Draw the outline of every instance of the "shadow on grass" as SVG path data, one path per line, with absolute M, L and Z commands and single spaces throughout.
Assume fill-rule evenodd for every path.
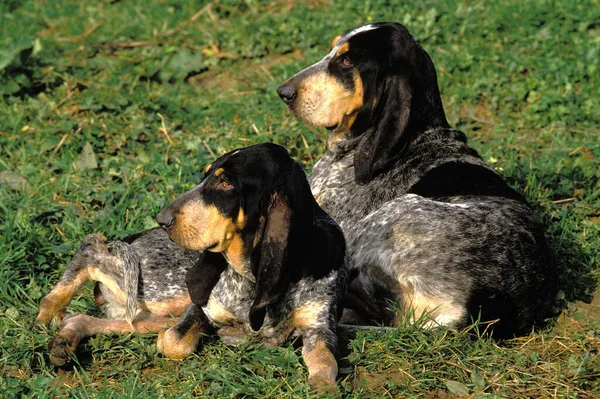
M 563 307 L 569 302 L 582 301 L 587 303 L 591 301 L 598 284 L 594 274 L 598 267 L 596 257 L 597 246 L 590 242 L 597 237 L 586 235 L 584 223 L 590 216 L 589 212 L 594 208 L 593 203 L 589 198 L 574 199 L 572 192 L 562 191 L 556 187 L 561 187 L 561 180 L 555 175 L 549 174 L 536 171 L 536 178 L 542 186 L 555 188 L 556 192 L 551 199 L 553 205 L 551 213 L 530 201 L 543 220 L 551 246 L 557 259 L 559 278 L 559 290 L 563 292 L 559 296 L 559 304 Z M 561 179 L 578 180 L 574 169 L 567 172 L 562 172 Z M 593 186 L 594 182 L 587 182 L 585 190 Z M 565 199 L 574 201 L 563 202 Z

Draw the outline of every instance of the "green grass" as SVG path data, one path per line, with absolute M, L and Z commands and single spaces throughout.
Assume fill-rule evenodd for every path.
M 32 328 L 40 298 L 51 289 L 84 235 L 97 231 L 114 240 L 155 225 L 153 218 L 171 199 L 198 182 L 203 166 L 221 153 L 253 143 L 272 141 L 283 145 L 309 169 L 324 150 L 325 131 L 311 129 L 290 116 L 274 90 L 285 78 L 324 55 L 332 38 L 361 23 L 385 20 L 404 22 L 431 55 L 437 67 L 444 105 L 451 124 L 467 133 L 473 146 L 525 196 L 545 223 L 562 266 L 561 279 L 565 310 L 556 326 L 507 342 L 471 338 L 462 332 L 421 330 L 408 324 L 388 333 L 364 333 L 351 342 L 341 363 L 340 388 L 343 397 L 514 397 L 594 398 L 600 395 L 600 311 L 580 301 L 591 301 L 600 274 L 600 70 L 600 3 L 596 0 L 554 2 L 425 0 L 395 6 L 383 1 L 181 1 L 144 1 L 7 0 L 0 3 L 0 316 L 0 391 L 4 397 L 294 397 L 311 396 L 299 350 L 292 345 L 265 349 L 251 342 L 234 349 L 212 340 L 185 362 L 168 361 L 156 352 L 154 336 L 93 337 L 82 347 L 74 370 L 55 370 L 47 358 L 47 343 L 57 329 Z M 69 311 L 98 314 L 88 288 L 73 303 Z

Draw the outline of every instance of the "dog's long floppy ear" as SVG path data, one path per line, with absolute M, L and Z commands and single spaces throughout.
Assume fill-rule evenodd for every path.
M 222 273 L 227 268 L 227 263 L 222 253 L 216 253 L 204 251 L 200 256 L 197 262 L 189 270 L 186 275 L 186 285 L 188 289 L 190 297 L 193 303 L 199 306 L 205 306 L 213 289 L 219 280 Z
M 362 134 L 354 161 L 356 182 L 360 184 L 366 184 L 401 156 L 408 146 L 409 142 L 419 133 L 435 127 L 449 127 L 445 117 L 437 82 L 437 75 L 432 61 L 428 54 L 415 40 L 404 26 L 396 23 L 385 23 L 378 29 L 363 34 L 361 40 L 368 41 L 365 46 L 370 45 L 379 56 L 377 63 L 378 72 L 368 80 L 371 85 L 375 85 L 372 95 L 377 99 L 376 106 L 371 115 L 371 126 Z
M 374 125 L 364 132 L 354 157 L 355 179 L 358 184 L 366 184 L 380 172 L 386 169 L 390 163 L 396 159 L 401 153 L 408 140 L 407 136 L 411 114 L 411 106 L 413 99 L 413 88 L 407 76 L 397 75 L 385 79 L 374 114 Z
M 278 301 L 286 288 L 289 275 L 285 269 L 292 214 L 291 210 L 285 198 L 280 194 L 276 192 L 271 196 L 257 260 L 253 264 L 253 271 L 256 278 L 256 296 L 249 314 L 250 323 L 253 330 L 258 331 L 261 327 L 264 321 L 267 306 Z

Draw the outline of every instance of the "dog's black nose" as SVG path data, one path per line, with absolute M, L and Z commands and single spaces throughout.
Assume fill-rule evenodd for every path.
M 277 90 L 278 94 L 283 101 L 287 104 L 291 103 L 297 96 L 297 92 L 295 88 L 291 85 L 287 85 L 285 84 L 280 86 Z
M 160 226 L 162 228 L 166 230 L 167 229 L 173 225 L 175 221 L 175 217 L 170 207 L 168 207 L 164 209 L 157 215 L 156 220 Z

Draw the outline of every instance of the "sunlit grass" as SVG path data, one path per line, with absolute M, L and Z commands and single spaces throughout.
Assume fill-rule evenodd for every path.
M 275 95 L 278 84 L 325 53 L 332 38 L 361 23 L 385 20 L 403 22 L 429 52 L 437 67 L 442 96 L 450 123 L 466 132 L 471 143 L 492 166 L 525 195 L 546 225 L 562 268 L 561 286 L 566 311 L 559 326 L 504 343 L 446 330 L 426 331 L 407 325 L 387 333 L 365 332 L 350 343 L 348 358 L 341 359 L 340 388 L 343 397 L 445 397 L 467 393 L 473 397 L 564 397 L 591 398 L 600 394 L 598 348 L 600 341 L 599 313 L 577 301 L 590 301 L 600 276 L 600 103 L 597 59 L 600 53 L 600 9 L 596 1 L 524 2 L 419 1 L 393 5 L 385 1 L 211 1 L 72 1 L 13 0 L 0 3 L 0 368 L 0 392 L 7 397 L 306 397 L 310 395 L 299 349 L 292 344 L 267 349 L 251 343 L 232 349 L 213 339 L 185 362 L 170 362 L 157 353 L 154 336 L 93 337 L 81 347 L 74 370 L 55 370 L 47 358 L 47 343 L 57 329 L 32 328 L 37 305 L 58 278 L 83 236 L 96 231 L 114 240 L 155 225 L 154 216 L 172 198 L 197 183 L 206 163 L 227 150 L 269 140 L 286 146 L 308 171 L 324 150 L 326 132 L 309 128 L 292 117 Z M 88 286 L 74 301 L 70 311 L 98 314 Z

